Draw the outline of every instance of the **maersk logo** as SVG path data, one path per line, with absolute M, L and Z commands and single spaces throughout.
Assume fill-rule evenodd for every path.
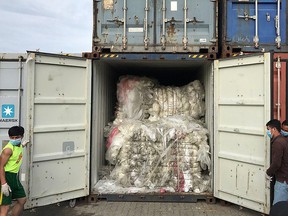
M 2 118 L 14 118 L 15 112 L 15 106 L 12 104 L 3 104 L 2 107 Z

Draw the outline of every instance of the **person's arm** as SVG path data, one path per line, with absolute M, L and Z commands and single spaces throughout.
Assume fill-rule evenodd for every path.
M 281 167 L 281 165 L 283 154 L 283 149 L 281 143 L 273 143 L 272 146 L 272 161 L 270 167 L 266 170 L 267 175 L 271 176 L 275 175 L 276 171 Z
M 0 180 L 2 185 L 4 185 L 6 183 L 5 172 L 4 168 L 5 166 L 12 154 L 12 150 L 8 148 L 3 150 L 0 159 L 1 157 L 0 166 Z

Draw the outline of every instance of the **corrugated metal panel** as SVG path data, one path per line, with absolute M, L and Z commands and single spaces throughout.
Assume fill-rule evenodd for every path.
M 286 29 L 287 23 L 286 19 L 287 13 L 287 4 L 286 0 L 249 0 L 245 1 L 235 0 L 227 0 L 223 1 L 223 12 L 222 10 L 223 20 L 223 36 L 222 41 L 223 51 L 223 57 L 227 57 L 231 56 L 231 53 L 235 51 L 252 52 L 260 52 L 264 50 L 268 51 L 273 50 L 277 52 L 288 51 Z
M 92 121 L 92 135 L 91 158 L 91 188 L 93 193 L 93 187 L 97 182 L 99 180 L 98 177 L 99 168 L 105 164 L 105 156 L 106 148 L 104 134 L 104 129 L 107 124 L 111 121 L 115 111 L 116 91 L 116 82 L 115 78 L 116 76 L 109 64 L 96 60 L 93 63 L 93 93 L 92 108 L 93 112 Z
M 27 64 L 28 76 L 28 105 L 26 117 L 27 118 L 26 127 L 29 131 L 29 138 L 32 145 L 29 149 L 29 166 L 27 169 L 27 177 L 29 186 L 28 193 L 28 208 L 38 206 L 45 205 L 88 195 L 89 193 L 89 169 L 90 147 L 90 130 L 91 88 L 91 70 L 89 61 L 78 58 L 37 53 L 31 53 L 28 58 Z
M 270 206 L 270 182 L 265 179 L 265 173 L 270 163 L 270 140 L 267 138 L 265 126 L 270 119 L 271 113 L 270 89 L 271 64 L 270 54 L 260 54 L 262 55 L 215 61 L 214 98 L 215 105 L 214 138 L 214 196 L 227 201 L 261 212 L 268 214 Z
M 202 0 L 195 0 L 191 1 L 187 0 L 153 0 L 134 1 L 126 0 L 116 1 L 104 0 L 104 1 L 94 1 L 93 51 L 126 52 L 202 52 L 218 53 L 218 1 Z

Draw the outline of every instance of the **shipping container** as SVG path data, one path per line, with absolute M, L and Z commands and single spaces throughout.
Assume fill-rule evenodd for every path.
M 287 35 L 287 4 L 286 0 L 224 0 L 221 5 L 222 25 L 220 26 L 222 34 L 221 37 L 222 57 L 230 57 L 233 52 L 265 52 L 273 50 L 275 52 L 288 52 Z
M 7 144 L 9 140 L 8 133 L 9 128 L 15 125 L 20 125 L 25 124 L 26 120 L 26 115 L 27 101 L 24 97 L 24 92 L 23 90 L 27 88 L 26 64 L 27 54 L 25 53 L 9 54 L 11 53 L 4 53 L 0 55 L 0 105 L 1 109 L 0 122 L 0 138 L 1 152 L 3 147 Z M 27 179 L 25 179 L 26 175 L 25 174 L 20 176 L 23 181 L 23 186 L 27 189 Z M 23 164 L 27 164 L 27 157 L 23 157 Z M 24 153 L 27 154 L 27 152 Z M 27 165 L 24 166 L 27 167 Z
M 146 196 L 155 201 L 157 196 L 164 201 L 169 195 L 168 201 L 175 202 L 175 197 L 187 201 L 194 201 L 199 197 L 214 197 L 267 214 L 270 208 L 270 182 L 265 179 L 265 172 L 270 164 L 270 141 L 266 134 L 265 124 L 273 115 L 273 104 L 274 96 L 271 81 L 273 77 L 273 54 L 265 53 L 219 60 L 208 60 L 201 55 L 178 54 L 102 54 L 100 59 L 86 59 L 77 57 L 31 52 L 27 58 L 23 72 L 19 70 L 18 59 L 14 60 L 13 72 L 7 72 L 6 59 L 1 59 L 0 77 L 1 83 L 0 94 L 1 98 L 2 116 L 0 124 L 1 130 L 6 131 L 11 126 L 10 118 L 20 122 L 19 115 L 13 117 L 3 115 L 5 108 L 13 105 L 13 109 L 19 109 L 23 119 L 20 123 L 25 127 L 25 138 L 30 140 L 31 144 L 26 150 L 26 161 L 23 165 L 21 175 L 29 199 L 26 208 L 40 206 L 90 195 L 98 196 L 94 187 L 98 181 L 100 168 L 105 164 L 105 148 L 104 127 L 113 120 L 117 101 L 116 92 L 117 83 L 121 75 L 136 75 L 156 78 L 162 85 L 181 86 L 197 79 L 203 83 L 205 90 L 205 124 L 209 131 L 209 143 L 211 148 L 213 193 L 198 194 L 194 193 L 135 194 L 131 201 L 144 200 L 149 201 Z M 21 101 L 26 102 L 19 107 L 18 96 L 14 96 L 19 84 L 9 87 L 12 79 L 18 83 L 19 72 L 23 74 L 21 88 Z M 113 194 L 120 199 L 126 200 L 127 194 Z M 8 138 L 2 131 L 1 142 L 7 142 Z M 4 78 L 10 82 L 2 82 Z M 186 195 L 191 198 L 185 200 Z
M 141 52 L 182 53 L 209 53 L 209 58 L 215 58 L 218 51 L 218 0 L 213 1 L 207 0 L 192 0 L 194 1 L 183 0 L 179 1 L 175 0 L 141 0 L 136 1 L 126 0 L 117 1 L 109 0 L 94 1 L 93 51 L 106 53 L 115 52 L 122 52 L 137 53 Z

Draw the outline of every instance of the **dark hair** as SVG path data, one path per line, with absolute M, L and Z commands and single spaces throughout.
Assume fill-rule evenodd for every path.
M 23 136 L 24 134 L 24 128 L 21 126 L 15 126 L 11 127 L 8 131 L 8 135 L 11 136 Z
M 288 126 L 288 120 L 284 120 L 282 123 L 282 125 L 287 126 Z
M 271 128 L 276 128 L 280 133 L 281 129 L 281 122 L 280 121 L 276 119 L 274 119 L 270 120 L 269 122 L 267 122 L 266 126 L 270 127 Z

